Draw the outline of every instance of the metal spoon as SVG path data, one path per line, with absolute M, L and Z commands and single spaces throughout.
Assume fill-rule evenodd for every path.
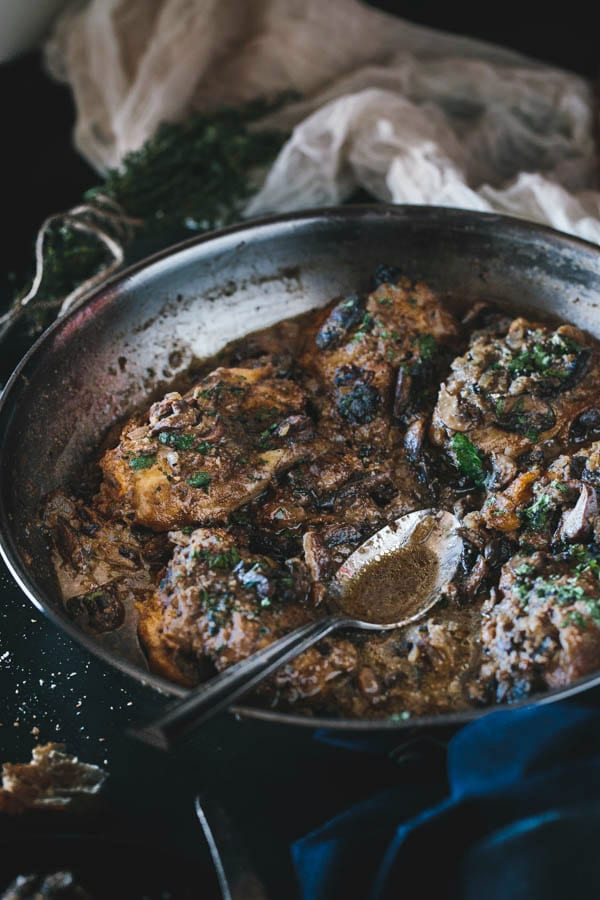
M 427 509 L 410 513 L 375 533 L 345 561 L 336 574 L 332 585 L 331 598 L 340 611 L 297 628 L 258 652 L 226 669 L 214 678 L 191 691 L 189 695 L 170 706 L 166 713 L 149 725 L 134 730 L 133 734 L 151 744 L 166 749 L 259 684 L 265 677 L 333 631 L 341 628 L 380 631 L 399 628 L 420 619 L 439 601 L 443 590 L 455 574 L 463 549 L 463 541 L 459 534 L 459 523 L 455 516 L 444 510 Z M 408 547 L 423 547 L 438 561 L 435 582 L 425 594 L 398 611 L 398 620 L 383 622 L 377 620 L 377 596 L 372 599 L 373 614 L 370 621 L 354 618 L 344 613 L 344 598 L 348 596 L 350 587 L 367 565 Z

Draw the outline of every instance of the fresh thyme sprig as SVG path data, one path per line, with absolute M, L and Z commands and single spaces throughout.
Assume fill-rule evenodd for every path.
M 256 102 L 240 110 L 226 109 L 209 114 L 195 114 L 181 124 L 164 124 L 141 149 L 128 155 L 119 169 L 108 173 L 103 183 L 87 191 L 80 206 L 62 215 L 52 216 L 42 227 L 37 243 L 37 269 L 32 281 L 17 292 L 12 308 L 0 318 L 0 330 L 6 331 L 19 319 L 25 319 L 30 333 L 38 333 L 64 305 L 65 298 L 78 299 L 81 287 L 92 286 L 123 263 L 127 263 L 193 234 L 231 223 L 238 218 L 245 203 L 255 189 L 262 173 L 276 155 L 285 138 L 284 134 L 251 129 L 251 124 L 288 98 L 280 98 L 274 103 Z M 109 208 L 120 210 L 117 216 L 106 215 Z M 88 227 L 91 219 L 96 227 Z

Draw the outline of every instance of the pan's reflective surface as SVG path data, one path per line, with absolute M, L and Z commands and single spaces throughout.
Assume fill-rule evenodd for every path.
M 78 633 L 61 612 L 44 535 L 36 525 L 41 497 L 70 478 L 112 424 L 199 358 L 214 354 L 226 343 L 251 331 L 328 302 L 333 296 L 362 288 L 371 271 L 382 262 L 399 262 L 408 278 L 423 279 L 441 293 L 459 294 L 464 302 L 483 298 L 523 308 L 550 311 L 599 337 L 600 250 L 545 229 L 494 216 L 428 208 L 360 207 L 283 217 L 235 229 L 175 249 L 131 270 L 88 299 L 85 305 L 48 331 L 28 355 L 7 386 L 0 411 L 0 430 L 4 436 L 0 459 L 0 521 L 4 554 L 12 571 L 32 600 L 78 639 L 130 673 L 174 694 L 184 690 L 150 675 L 135 661 L 124 659 L 113 635 L 101 645 Z M 596 676 L 560 692 L 538 698 L 544 702 L 597 682 Z M 339 726 L 382 728 L 387 723 L 334 721 Z M 296 717 L 254 709 L 253 714 L 289 721 Z M 475 713 L 436 717 L 444 723 L 472 717 Z

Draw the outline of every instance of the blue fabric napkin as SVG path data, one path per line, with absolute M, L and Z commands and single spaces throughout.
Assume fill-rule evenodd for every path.
M 294 844 L 292 852 L 304 900 L 394 900 L 408 893 L 439 900 L 564 900 L 600 898 L 600 706 L 587 707 L 571 701 L 489 714 L 463 728 L 448 742 L 447 782 L 402 784 L 346 811 Z M 359 740 L 354 749 L 382 752 L 383 744 Z

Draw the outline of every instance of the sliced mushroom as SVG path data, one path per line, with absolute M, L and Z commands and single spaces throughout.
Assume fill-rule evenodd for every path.
M 504 397 L 496 405 L 496 422 L 502 429 L 520 434 L 533 437 L 537 434 L 547 432 L 556 425 L 556 415 L 550 403 L 540 397 L 525 392 L 517 395 Z
M 372 668 L 365 666 L 359 671 L 357 678 L 358 683 L 361 693 L 366 697 L 372 697 L 380 693 L 380 686 L 378 681 Z
M 436 409 L 436 414 L 446 427 L 456 432 L 466 432 L 473 428 L 476 423 L 472 417 L 466 414 L 466 410 L 461 407 L 461 399 L 459 395 L 451 394 L 447 389 L 445 385 L 442 385 L 439 394 Z
M 578 500 L 574 508 L 566 512 L 562 516 L 557 530 L 554 536 L 554 542 L 566 541 L 570 542 L 580 541 L 588 536 L 591 530 L 598 512 L 598 505 L 596 491 L 591 485 L 583 484 Z
M 304 560 L 309 572 L 312 583 L 312 600 L 315 606 L 319 606 L 324 600 L 326 593 L 326 588 L 323 582 L 333 574 L 330 570 L 331 566 L 330 556 L 321 537 L 315 531 L 307 531 L 304 535 L 303 540 Z
M 315 340 L 317 347 L 322 350 L 333 348 L 339 344 L 351 328 L 359 322 L 363 316 L 366 302 L 366 298 L 361 296 L 349 296 L 336 305 L 317 333 Z
M 314 423 L 308 416 L 300 415 L 292 415 L 284 419 L 276 425 L 272 432 L 274 437 L 284 437 L 297 442 L 309 441 L 313 439 L 314 435 Z
M 600 410 L 596 406 L 582 412 L 582 413 L 573 420 L 569 430 L 569 441 L 575 444 L 596 440 L 600 437 Z
M 468 577 L 465 581 L 463 587 L 463 593 L 468 600 L 472 600 L 480 587 L 489 570 L 488 564 L 483 556 L 479 556 Z
M 472 326 L 475 321 L 478 320 L 482 313 L 490 310 L 491 306 L 488 301 L 477 301 L 466 313 L 462 319 L 462 324 L 468 326 Z
M 393 411 L 394 417 L 399 418 L 405 412 L 409 402 L 412 383 L 412 376 L 402 367 L 400 367 L 397 376 L 394 396 Z
M 503 535 L 492 539 L 485 545 L 484 554 L 486 560 L 491 567 L 497 567 L 508 561 L 514 551 L 516 546 L 515 542 Z
M 198 411 L 190 402 L 186 400 L 177 392 L 172 392 L 165 395 L 163 399 L 153 404 L 150 409 L 149 414 L 150 433 L 155 435 L 164 430 L 177 430 L 196 425 L 198 418 Z
M 423 416 L 411 422 L 407 429 L 404 438 L 404 444 L 409 460 L 413 461 L 418 458 L 421 452 L 426 432 L 426 420 Z
M 516 477 L 518 469 L 515 461 L 505 454 L 501 453 L 491 453 L 492 469 L 492 476 L 488 484 L 492 489 L 501 489 L 505 487 Z

